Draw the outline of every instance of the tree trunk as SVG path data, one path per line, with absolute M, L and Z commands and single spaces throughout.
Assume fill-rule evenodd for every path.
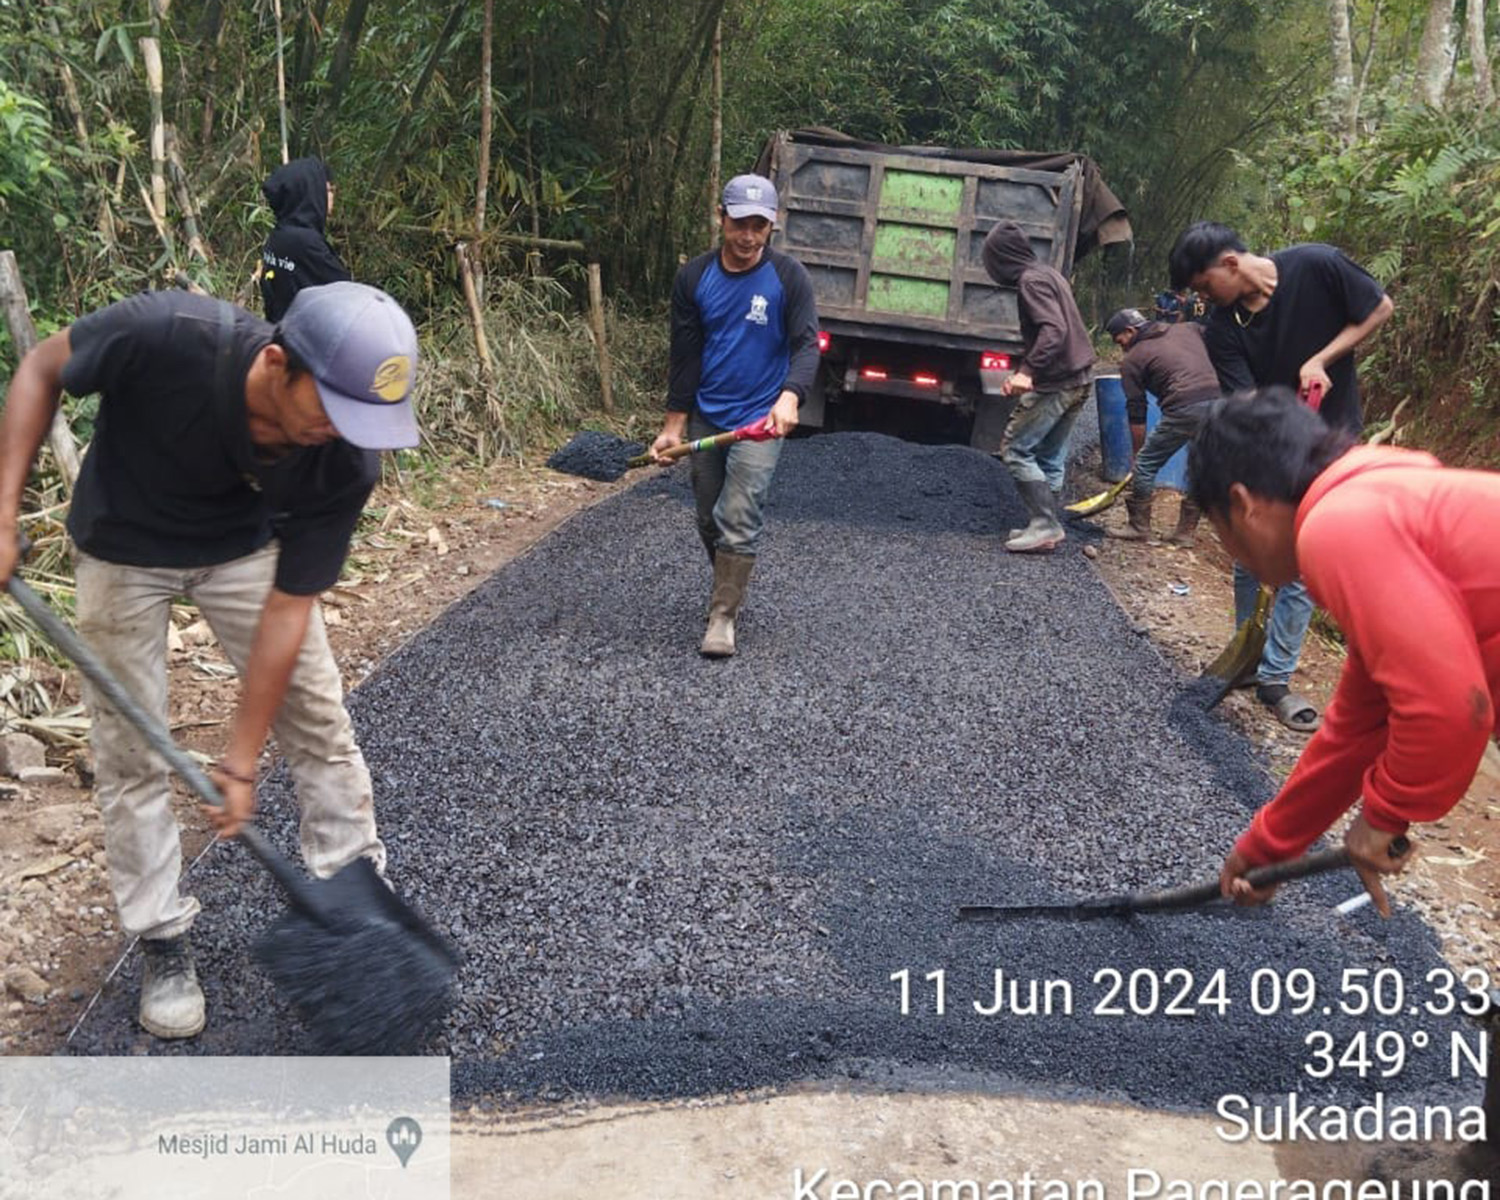
M 1327 0 L 1333 68 L 1331 90 L 1334 115 L 1339 135 L 1345 146 L 1355 141 L 1357 113 L 1354 107 L 1353 51 L 1348 0 Z
M 1482 108 L 1492 107 L 1495 99 L 1494 87 L 1488 54 L 1485 30 L 1486 0 L 1467 0 L 1467 23 L 1468 48 L 1474 79 L 1476 103 Z
M 1417 98 L 1431 107 L 1441 107 L 1451 62 L 1452 28 L 1455 0 L 1428 0 L 1427 14 L 1418 54 L 1417 73 Z
M 293 70 L 288 89 L 292 98 L 290 119 L 293 129 L 293 142 L 299 146 L 306 141 L 304 134 L 306 119 L 312 103 L 310 84 L 323 31 L 329 0 L 305 0 L 297 25 L 293 46 Z
M 451 10 L 416 84 L 394 135 L 383 149 L 371 177 L 370 192 L 377 190 L 384 177 L 392 155 L 398 147 L 405 146 L 411 119 L 418 109 L 435 73 L 438 64 L 453 36 L 463 12 L 468 6 L 470 0 L 457 0 Z
M 308 142 L 312 152 L 321 154 L 331 136 L 344 93 L 350 80 L 363 26 L 371 0 L 350 0 L 343 26 L 330 63 L 326 93 L 315 114 Z
M 37 342 L 35 330 L 29 314 L 28 301 L 16 258 L 11 250 L 0 251 L 0 307 L 4 312 L 18 362 Z M 49 429 L 48 442 L 63 479 L 65 494 L 71 494 L 79 472 L 79 457 L 75 440 L 60 407 Z

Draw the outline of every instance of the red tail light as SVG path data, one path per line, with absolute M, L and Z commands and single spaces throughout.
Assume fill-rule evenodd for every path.
M 867 367 L 861 370 L 861 377 L 873 381 L 881 381 L 888 379 L 888 374 L 885 369 L 876 367 Z
M 981 356 L 981 370 L 998 370 L 1002 371 L 1011 369 L 1011 359 L 1008 354 L 991 351 L 984 351 Z
M 831 344 L 831 335 L 827 331 L 819 330 L 817 333 L 817 341 L 820 354 L 827 352 Z
M 935 387 L 939 386 L 941 381 L 937 375 L 929 373 L 917 373 L 912 376 L 912 380 L 916 385 Z

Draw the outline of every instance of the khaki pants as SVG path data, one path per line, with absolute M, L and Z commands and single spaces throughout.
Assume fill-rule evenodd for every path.
M 110 563 L 78 553 L 76 571 L 79 630 L 122 685 L 165 724 L 167 719 L 166 635 L 171 601 L 182 594 L 194 601 L 237 670 L 243 675 L 263 605 L 274 579 L 277 551 L 274 543 L 244 558 L 204 568 L 143 568 Z M 304 644 L 273 727 L 277 745 L 294 778 L 301 810 L 300 839 L 304 861 L 315 876 L 326 877 L 362 854 L 383 871 L 386 852 L 376 833 L 370 776 L 344 706 L 342 687 L 319 610 L 315 606 Z M 170 807 L 169 770 L 133 727 L 85 685 L 85 697 L 92 716 L 91 742 L 111 880 L 123 928 L 131 934 L 154 938 L 174 937 L 189 929 L 200 905 L 180 892 L 181 848 L 178 827 Z

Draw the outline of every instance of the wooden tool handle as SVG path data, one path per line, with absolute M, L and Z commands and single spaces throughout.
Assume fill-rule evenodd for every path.
M 13 575 L 6 586 L 9 593 L 55 645 L 74 662 L 107 702 L 140 732 L 149 744 L 204 802 L 222 808 L 223 797 L 198 764 L 175 744 L 166 728 L 125 689 L 86 642 L 26 583 Z M 319 910 L 298 870 L 253 825 L 245 824 L 238 836 L 279 882 L 295 906 L 316 916 Z
M 726 446 L 737 440 L 738 436 L 737 431 L 728 431 L 715 435 L 682 443 L 660 452 L 660 459 L 668 462 L 676 460 L 698 451 Z M 650 453 L 631 457 L 627 465 L 632 468 L 648 465 L 656 461 Z

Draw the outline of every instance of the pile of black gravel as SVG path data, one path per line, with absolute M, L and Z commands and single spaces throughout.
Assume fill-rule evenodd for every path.
M 710 588 L 683 472 L 662 473 L 576 517 L 394 655 L 351 701 L 371 767 L 394 881 L 465 953 L 457 1004 L 433 1050 L 452 1053 L 462 1095 L 688 1095 L 812 1078 L 902 1077 L 1074 1089 L 1165 1105 L 1206 1106 L 1225 1091 L 1346 1097 L 1372 1093 L 1378 1081 L 1312 1079 L 1299 1070 L 1313 1028 L 1346 1039 L 1371 1022 L 1328 1014 L 1256 1016 L 1248 997 L 1253 976 L 1306 968 L 1335 998 L 1344 967 L 1396 967 L 1414 989 L 1439 961 L 1429 931 L 1410 914 L 1382 923 L 1367 909 L 1341 920 L 1329 909 L 1359 889 L 1351 874 L 1288 886 L 1274 908 L 1103 921 L 957 924 L 958 904 L 1054 902 L 1208 879 L 1270 785 L 1243 741 L 1180 692 L 1184 683 L 1132 629 L 1080 553 L 1007 556 L 999 542 L 1022 517 L 1009 477 L 995 460 L 963 449 L 918 447 L 871 435 L 830 435 L 786 447 L 734 660 L 706 662 L 696 654 Z M 246 958 L 249 942 L 279 903 L 244 854 L 228 849 L 191 882 L 206 907 L 195 933 L 210 1001 L 210 1030 L 185 1052 L 269 1054 L 313 1049 Z M 1231 1008 L 1189 1017 L 1091 1015 L 1107 969 L 1155 971 L 1169 1000 L 1168 970 L 1192 971 L 1197 992 L 1222 969 Z M 1076 1015 L 979 1017 L 969 1001 L 992 993 L 995 967 L 1015 976 L 1071 982 Z M 133 1031 L 134 982 L 117 980 L 80 1035 L 80 1050 L 119 1053 L 150 1042 Z M 1432 1053 L 1378 1086 L 1395 1096 L 1443 1086 L 1447 1057 Z M 278 780 L 262 796 L 269 833 L 294 846 L 290 791 Z M 1447 1041 L 1449 1021 L 1400 1013 L 1381 1025 Z M 906 968 L 923 1011 L 902 1017 L 894 974 Z M 945 969 L 948 1014 L 932 1015 L 926 972 Z
M 554 470 L 602 482 L 611 482 L 618 479 L 627 471 L 629 459 L 644 453 L 645 448 L 641 443 L 629 441 L 597 431 L 581 431 L 548 459 L 546 465 Z

